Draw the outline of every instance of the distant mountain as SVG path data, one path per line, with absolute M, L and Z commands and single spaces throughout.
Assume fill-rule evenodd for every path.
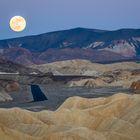
M 135 60 L 140 60 L 140 29 L 122 29 L 114 31 L 108 31 L 92 29 L 79 28 L 75 28 L 75 29 L 60 31 L 47 33 L 39 35 L 23 37 L 19 38 L 4 40 L 0 40 L 0 55 L 4 58 L 14 61 L 18 63 L 29 65 L 32 64 L 40 64 L 57 61 L 63 60 L 76 59 L 87 59 L 96 62 L 107 63 L 116 61 Z

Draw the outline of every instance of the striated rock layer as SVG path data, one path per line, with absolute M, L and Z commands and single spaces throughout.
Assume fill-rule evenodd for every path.
M 138 72 L 140 68 L 140 64 L 139 63 L 131 62 L 125 62 L 109 64 L 105 64 L 93 63 L 91 61 L 79 59 L 77 59 L 73 60 L 61 61 L 45 64 L 39 65 L 35 65 L 31 66 L 32 68 L 37 69 L 42 72 L 44 73 L 51 72 L 56 75 L 62 75 L 60 74 L 69 75 L 84 75 L 97 76 L 104 73 L 105 72 L 111 71 L 111 72 L 115 70 L 138 70 Z
M 32 112 L 24 110 L 18 108 L 8 109 L 0 109 L 0 140 L 16 140 L 14 139 L 22 140 L 26 140 L 24 139 L 31 140 L 139 140 L 140 138 L 140 95 L 129 95 L 120 93 L 107 98 L 87 99 L 79 97 L 72 97 L 68 99 L 61 105 L 59 109 L 53 112 L 52 111 Z

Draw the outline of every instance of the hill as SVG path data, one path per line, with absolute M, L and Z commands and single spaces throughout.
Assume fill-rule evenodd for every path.
M 3 59 L 0 58 L 0 74 L 8 74 L 6 73 L 13 74 L 11 73 L 16 74 L 29 74 L 35 72 L 36 73 L 40 73 L 38 70 L 31 68 L 26 67 L 20 64 L 15 63 L 11 61 Z
M 131 62 L 125 62 L 109 64 L 105 64 L 91 63 L 93 62 L 86 60 L 77 59 L 73 60 L 61 61 L 45 64 L 39 65 L 33 65 L 32 67 L 39 70 L 40 71 L 44 72 L 44 73 L 48 72 L 52 72 L 56 75 L 62 74 L 71 75 L 87 75 L 96 76 L 105 72 L 110 71 L 112 72 L 113 71 L 121 69 L 122 70 L 131 70 L 140 69 L 140 67 L 139 63 Z

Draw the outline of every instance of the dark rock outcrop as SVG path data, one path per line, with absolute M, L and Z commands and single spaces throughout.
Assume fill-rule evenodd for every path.
M 140 80 L 137 81 L 132 83 L 131 88 L 130 86 L 131 89 L 131 91 L 132 89 L 135 93 L 140 94 Z

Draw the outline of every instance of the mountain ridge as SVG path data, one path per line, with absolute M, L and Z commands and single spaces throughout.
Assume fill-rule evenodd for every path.
M 61 30 L 51 31 L 38 34 L 25 35 L 25 36 L 10 38 L 0 39 L 0 41 L 7 40 L 18 39 L 28 37 L 38 36 L 47 34 L 56 33 L 68 31 L 79 30 L 87 30 L 97 32 L 110 32 L 123 31 L 127 30 L 128 31 L 133 31 L 140 30 L 140 28 L 123 28 L 111 30 L 106 30 L 93 28 L 89 28 L 79 27 L 75 27 L 77 28 L 73 28 Z
M 56 33 L 66 31 L 80 29 L 91 30 L 95 31 L 99 32 L 97 31 L 102 32 L 112 32 L 126 30 L 140 30 L 140 28 L 123 28 L 111 30 L 96 29 L 95 27 L 95 29 L 89 28 L 79 27 L 75 27 L 75 28 L 66 29 L 62 30 L 51 31 L 38 34 L 27 35 L 19 37 L 10 38 L 0 39 L 0 41 L 8 40 L 17 39 L 28 37 L 38 36 L 52 33 Z
M 52 62 L 60 60 L 77 59 L 86 59 L 91 60 L 97 62 L 107 61 L 108 63 L 108 58 L 112 61 L 131 60 L 135 59 L 139 59 L 140 55 L 140 29 L 121 29 L 113 31 L 100 30 L 96 29 L 78 28 L 74 28 L 74 29 L 58 31 L 46 33 L 43 34 L 24 37 L 5 40 L 0 40 L 0 53 L 2 57 L 11 60 L 13 60 L 18 63 L 29 64 L 27 65 L 34 64 L 38 64 Z M 42 57 L 43 54 L 43 59 Z M 60 58 L 57 57 L 59 56 Z

